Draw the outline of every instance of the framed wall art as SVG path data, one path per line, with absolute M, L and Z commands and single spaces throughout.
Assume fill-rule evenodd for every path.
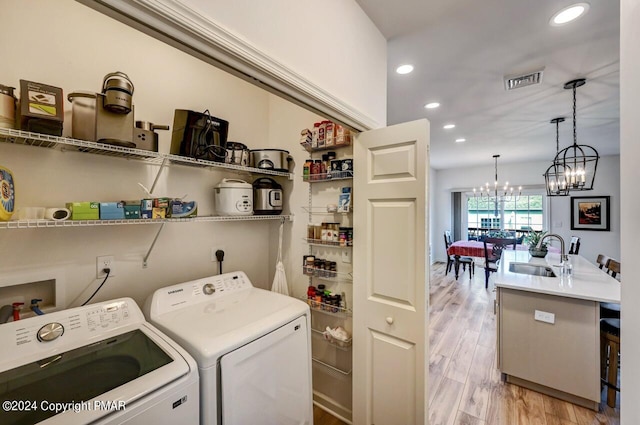
M 593 196 L 591 197 L 571 197 L 571 230 L 610 231 L 610 196 Z

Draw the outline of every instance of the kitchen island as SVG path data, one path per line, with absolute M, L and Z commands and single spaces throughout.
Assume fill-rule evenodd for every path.
M 544 258 L 533 258 L 525 251 L 507 251 L 503 252 L 496 277 L 497 349 L 498 368 L 507 382 L 525 387 L 596 410 L 601 399 L 600 370 L 599 302 L 620 302 L 620 283 L 581 256 L 569 256 L 572 269 L 571 276 L 562 276 L 560 272 L 560 254 L 549 254 Z M 545 276 L 551 270 L 556 276 Z

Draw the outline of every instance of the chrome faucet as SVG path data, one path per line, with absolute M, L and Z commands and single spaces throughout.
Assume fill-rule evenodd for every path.
M 542 244 L 545 239 L 550 237 L 554 237 L 558 239 L 560 241 L 561 245 L 561 254 L 560 259 L 562 264 L 563 263 L 568 262 L 568 255 L 565 254 L 565 244 L 564 240 L 560 235 L 551 233 L 548 233 L 541 238 L 536 246 L 536 249 L 541 249 Z

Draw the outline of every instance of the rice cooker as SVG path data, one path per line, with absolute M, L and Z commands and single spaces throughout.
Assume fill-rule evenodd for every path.
M 232 179 L 223 179 L 219 184 L 215 186 L 214 193 L 214 198 L 215 208 L 217 215 L 226 216 L 232 216 L 236 215 L 240 216 L 253 215 L 253 192 L 252 185 L 242 180 Z
M 260 215 L 276 215 L 282 213 L 283 207 L 283 193 L 281 185 L 280 185 L 272 179 L 264 177 L 258 179 L 253 183 L 254 207 L 255 214 Z
M 263 169 L 270 169 L 276 171 L 289 172 L 289 162 L 292 159 L 288 151 L 280 149 L 257 149 L 250 151 L 250 166 Z

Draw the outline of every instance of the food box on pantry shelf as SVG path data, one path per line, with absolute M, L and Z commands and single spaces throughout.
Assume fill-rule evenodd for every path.
M 160 197 L 162 198 L 154 198 L 153 201 L 153 207 L 156 208 L 168 208 L 169 206 L 170 198 L 164 197 Z
M 170 206 L 169 211 L 170 217 L 174 218 L 195 217 L 197 214 L 197 203 L 194 201 L 189 202 L 185 202 L 178 200 L 170 200 Z
M 99 220 L 99 202 L 72 202 L 70 203 L 66 203 L 66 207 L 70 212 L 70 220 Z
M 62 89 L 44 84 L 25 80 L 20 80 L 21 95 L 20 98 L 20 105 L 18 109 L 18 125 L 21 130 L 58 136 L 62 135 L 64 116 L 64 102 Z
M 104 202 L 100 204 L 100 220 L 121 220 L 125 218 L 124 206 L 122 202 Z
M 155 208 L 155 206 L 152 210 L 152 217 L 150 218 L 157 219 L 162 219 L 166 218 L 166 208 Z
M 131 200 L 129 201 L 122 201 L 124 210 L 125 219 L 137 219 L 141 218 L 141 200 Z
M 341 192 L 339 197 L 338 212 L 345 213 L 350 211 L 351 207 L 351 187 L 342 187 Z

